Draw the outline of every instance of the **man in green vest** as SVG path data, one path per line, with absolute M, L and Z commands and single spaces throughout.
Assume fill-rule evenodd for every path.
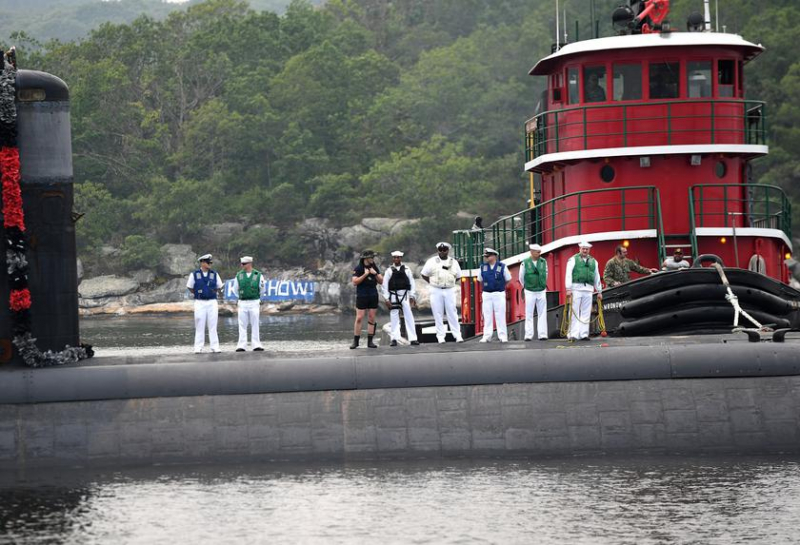
M 596 292 L 598 301 L 602 299 L 602 288 L 599 268 L 597 262 L 590 254 L 591 243 L 582 240 L 579 244 L 579 253 L 570 258 L 567 264 L 565 277 L 566 299 L 571 302 L 571 321 L 568 336 L 568 340 L 589 340 L 589 328 L 593 293 Z
M 236 274 L 233 285 L 233 292 L 238 298 L 238 314 L 239 336 L 236 352 L 244 352 L 247 345 L 247 330 L 249 324 L 251 331 L 251 342 L 254 351 L 264 351 L 263 347 L 260 341 L 259 325 L 260 315 L 260 298 L 264 291 L 265 281 L 261 272 L 253 268 L 253 257 L 244 255 L 241 259 L 242 269 Z
M 537 324 L 538 340 L 547 340 L 548 336 L 546 296 L 548 269 L 546 259 L 541 256 L 542 247 L 537 244 L 529 244 L 530 256 L 521 262 L 518 275 L 519 282 L 524 287 L 525 303 L 525 328 L 524 341 L 531 341 L 534 336 L 534 309 L 538 317 Z

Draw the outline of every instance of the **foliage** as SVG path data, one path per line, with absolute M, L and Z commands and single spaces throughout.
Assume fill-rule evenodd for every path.
M 139 235 L 129 235 L 124 240 L 121 247 L 121 261 L 123 266 L 129 269 L 146 268 L 151 268 L 156 264 L 160 262 L 162 252 L 159 244 L 153 240 L 147 237 Z
M 323 217 L 335 226 L 352 225 L 365 216 L 396 216 L 423 220 L 383 244 L 423 248 L 465 224 L 455 213 L 467 212 L 483 216 L 486 222 L 526 206 L 527 184 L 522 172 L 522 122 L 533 113 L 543 81 L 526 75 L 531 65 L 549 52 L 555 25 L 552 3 L 523 0 L 329 0 L 323 5 L 305 0 L 260 0 L 249 5 L 235 0 L 214 0 L 154 6 L 153 0 L 126 0 L 90 9 L 82 20 L 94 25 L 94 11 L 130 10 L 137 4 L 148 14 L 126 23 L 100 25 L 80 41 L 46 41 L 35 24 L 3 22 L 17 33 L 21 67 L 49 71 L 66 80 L 71 90 L 77 211 L 87 213 L 77 225 L 80 252 L 89 253 L 132 236 L 145 236 L 157 243 L 201 241 L 208 225 L 222 221 L 275 226 L 251 229 L 230 243 L 230 253 L 252 252 L 274 263 L 312 266 L 319 253 L 292 226 L 307 217 Z M 749 96 L 768 101 L 771 156 L 755 163 L 757 179 L 783 186 L 795 200 L 800 199 L 800 63 L 793 54 L 800 10 L 791 0 L 757 3 L 746 0 L 731 0 L 721 7 L 720 23 L 769 50 L 747 67 Z M 588 38 L 593 28 L 583 0 L 563 0 L 571 41 L 576 17 L 581 38 Z M 679 28 L 689 12 L 703 9 L 698 0 L 673 0 L 673 26 Z M 611 35 L 609 15 L 619 0 L 596 0 L 600 33 Z M 10 0 L 31 17 L 52 5 L 45 0 Z M 62 22 L 69 27 L 66 10 L 79 10 L 82 0 L 61 0 Z M 280 15 L 263 9 L 285 10 Z

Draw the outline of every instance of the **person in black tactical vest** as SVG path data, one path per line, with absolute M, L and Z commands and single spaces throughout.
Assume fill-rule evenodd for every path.
M 356 288 L 356 315 L 354 327 L 354 338 L 350 348 L 354 349 L 358 348 L 364 314 L 368 315 L 368 323 L 367 328 L 368 340 L 367 347 L 372 348 L 377 348 L 373 341 L 376 328 L 376 316 L 379 300 L 377 285 L 383 283 L 383 276 L 374 260 L 376 253 L 370 250 L 362 252 L 358 265 L 354 268 L 352 275 L 352 281 Z
M 264 291 L 265 281 L 261 272 L 253 268 L 253 258 L 249 256 L 243 256 L 240 261 L 243 268 L 236 274 L 233 284 L 233 292 L 237 297 L 239 336 L 236 352 L 244 352 L 247 345 L 247 330 L 249 324 L 251 331 L 251 342 L 254 351 L 263 351 L 263 347 L 260 341 L 260 299 Z
M 194 347 L 194 353 L 202 352 L 205 342 L 205 329 L 208 328 L 209 343 L 212 351 L 216 353 L 220 352 L 219 340 L 217 332 L 218 312 L 217 293 L 223 286 L 222 278 L 211 268 L 212 260 L 212 254 L 205 254 L 199 258 L 200 268 L 189 275 L 187 283 L 187 288 L 195 300 L 194 307 L 195 338 Z
M 382 286 L 386 305 L 390 312 L 391 328 L 391 339 L 390 346 L 397 346 L 401 336 L 400 318 L 399 314 L 402 309 L 408 339 L 411 345 L 419 345 L 417 338 L 412 308 L 416 306 L 416 298 L 415 283 L 412 272 L 402 262 L 403 252 L 399 251 L 391 252 L 392 260 L 392 266 L 386 270 Z

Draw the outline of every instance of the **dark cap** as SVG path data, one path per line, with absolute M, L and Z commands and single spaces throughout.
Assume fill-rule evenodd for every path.
M 361 257 L 362 259 L 369 258 L 373 258 L 377 255 L 374 251 L 370 250 L 365 250 L 361 253 Z

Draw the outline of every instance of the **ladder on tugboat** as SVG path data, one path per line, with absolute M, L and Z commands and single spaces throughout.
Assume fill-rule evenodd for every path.
M 684 257 L 693 260 L 696 256 L 697 250 L 694 238 L 691 234 L 664 234 L 660 239 L 659 257 L 661 261 L 658 266 L 660 269 L 665 258 L 672 256 L 675 250 L 679 248 L 684 250 Z

